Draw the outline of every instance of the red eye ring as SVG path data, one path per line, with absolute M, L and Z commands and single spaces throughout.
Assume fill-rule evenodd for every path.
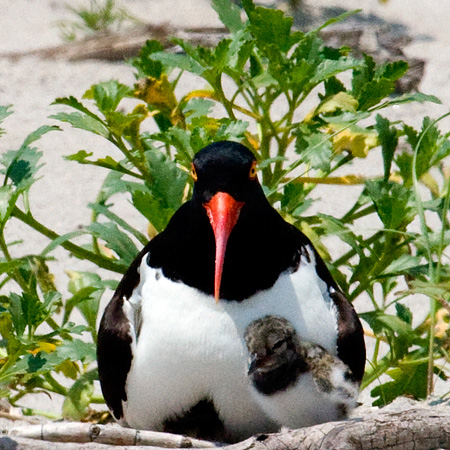
M 249 173 L 249 179 L 251 180 L 255 180 L 257 176 L 257 161 L 254 161 L 251 166 Z

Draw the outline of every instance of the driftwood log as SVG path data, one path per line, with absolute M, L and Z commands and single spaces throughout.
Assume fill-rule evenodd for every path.
M 78 41 L 52 47 L 21 52 L 15 52 L 0 54 L 0 58 L 19 59 L 25 57 L 32 56 L 44 59 L 60 59 L 70 61 L 76 61 L 92 59 L 112 61 L 122 61 L 137 56 L 147 40 L 156 39 L 167 49 L 177 52 L 177 48 L 172 41 L 172 37 L 185 40 L 194 45 L 201 45 L 214 48 L 220 40 L 228 36 L 227 28 L 215 27 L 202 27 L 179 29 L 174 28 L 168 24 L 154 25 L 147 24 L 122 32 L 97 34 Z M 327 45 L 335 47 L 348 46 L 352 48 L 356 55 L 370 54 L 379 62 L 402 59 L 407 61 L 410 66 L 409 72 L 398 81 L 396 87 L 397 93 L 416 91 L 424 74 L 425 61 L 421 59 L 407 58 L 403 51 L 404 46 L 410 44 L 411 38 L 406 35 L 397 35 L 386 30 L 380 33 L 378 27 L 372 28 L 354 24 L 350 25 L 341 24 L 324 30 L 321 34 Z M 376 44 L 374 48 L 366 48 L 362 40 L 363 33 L 372 35 Z
M 181 448 L 202 449 L 221 446 L 221 450 L 380 450 L 414 450 L 450 449 L 450 402 L 433 403 L 423 404 L 400 400 L 397 405 L 386 409 L 364 411 L 348 421 L 332 422 L 296 430 L 283 429 L 280 433 L 258 435 L 232 445 L 222 445 L 171 434 L 127 429 L 114 425 L 98 425 L 87 423 L 71 423 L 67 422 L 21 425 L 11 423 L 9 429 L 3 428 L 3 437 L 0 437 L 0 449 L 29 450 L 39 449 L 52 450 L 100 450 L 104 449 L 119 450 L 161 450 L 167 448 Z
M 122 61 L 138 55 L 141 48 L 145 45 L 146 41 L 154 39 L 160 41 L 165 48 L 175 47 L 172 38 L 187 40 L 194 45 L 215 46 L 222 39 L 228 35 L 226 28 L 203 27 L 176 29 L 167 24 L 159 25 L 144 25 L 125 32 L 107 33 L 100 33 L 81 40 L 47 48 L 38 49 L 21 52 L 13 52 L 0 54 L 0 58 L 19 59 L 25 57 L 32 56 L 44 59 L 57 59 L 71 61 L 76 61 L 92 59 L 111 61 Z

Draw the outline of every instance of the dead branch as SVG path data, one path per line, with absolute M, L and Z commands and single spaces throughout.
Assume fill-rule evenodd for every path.
M 411 450 L 450 449 L 450 411 L 437 411 L 418 408 L 396 413 L 380 414 L 368 419 L 360 418 L 342 422 L 332 422 L 298 430 L 291 430 L 276 434 L 253 437 L 247 441 L 227 447 L 227 450 L 287 450 L 328 450 L 332 449 L 347 450 Z
M 57 423 L 49 423 L 16 427 L 10 430 L 9 435 L 12 437 L 18 437 L 30 439 L 38 439 L 53 442 L 62 442 L 83 443 L 92 442 L 103 444 L 129 446 L 148 446 L 164 448 L 211 448 L 216 446 L 213 443 L 174 434 L 124 428 L 117 425 L 101 425 L 88 423 L 68 422 L 61 422 Z
M 399 404 L 402 409 L 394 408 L 370 411 L 347 421 L 325 423 L 317 426 L 295 430 L 283 430 L 279 433 L 258 435 L 236 444 L 221 447 L 222 450 L 326 450 L 334 449 L 345 450 L 410 450 L 450 449 L 450 403 L 438 405 L 416 403 L 412 404 L 403 402 Z M 42 448 L 46 450 L 99 450 L 107 448 L 118 450 L 161 450 L 165 448 L 208 448 L 215 447 L 212 443 L 170 434 L 121 428 L 117 425 L 95 425 L 87 423 L 68 423 L 62 422 L 37 425 L 13 426 L 8 433 L 8 437 L 0 438 L 0 448 L 31 450 Z
M 141 48 L 145 45 L 146 41 L 154 39 L 160 41 L 165 48 L 174 47 L 171 38 L 185 39 L 194 44 L 199 44 L 209 46 L 215 46 L 227 33 L 225 28 L 202 27 L 181 29 L 174 29 L 165 23 L 161 25 L 145 25 L 126 32 L 106 33 L 89 37 L 82 40 L 48 48 L 0 54 L 0 58 L 19 59 L 25 57 L 32 56 L 44 59 L 58 59 L 72 61 L 91 59 L 114 61 L 125 60 L 138 55 Z

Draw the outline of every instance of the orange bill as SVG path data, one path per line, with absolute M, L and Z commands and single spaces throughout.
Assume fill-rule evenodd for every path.
M 228 239 L 232 230 L 236 224 L 242 207 L 245 203 L 236 201 L 232 196 L 224 192 L 218 192 L 213 196 L 209 202 L 204 205 L 214 232 L 216 246 L 215 263 L 214 295 L 217 302 L 220 297 L 220 289 L 226 250 Z

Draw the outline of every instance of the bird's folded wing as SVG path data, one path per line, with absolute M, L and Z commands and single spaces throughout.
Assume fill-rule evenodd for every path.
M 126 379 L 132 363 L 133 352 L 140 326 L 140 281 L 139 266 L 148 249 L 144 248 L 134 261 L 122 279 L 112 299 L 106 308 L 100 324 L 97 346 L 97 353 L 99 376 L 104 397 L 114 416 L 119 421 L 123 416 L 123 409 L 122 402 L 127 400 L 125 388 Z

